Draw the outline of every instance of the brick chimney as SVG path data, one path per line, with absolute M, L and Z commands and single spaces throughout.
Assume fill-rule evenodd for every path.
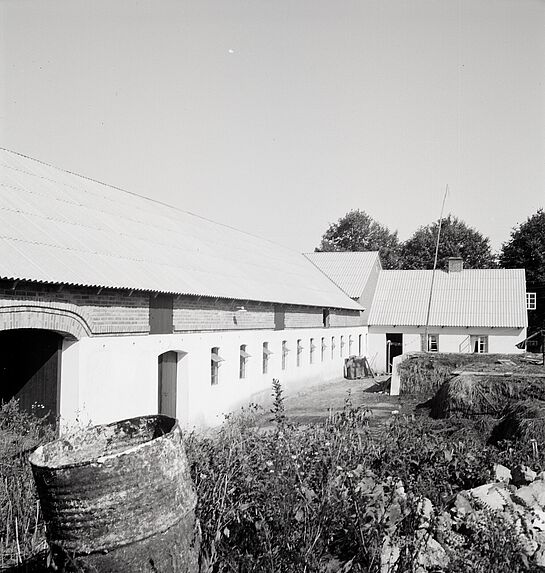
M 460 257 L 449 257 L 448 260 L 448 272 L 451 273 L 461 272 L 463 269 L 463 259 Z

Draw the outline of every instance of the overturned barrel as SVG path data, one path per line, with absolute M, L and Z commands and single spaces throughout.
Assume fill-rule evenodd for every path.
M 47 537 L 57 567 L 62 571 L 111 573 L 128 572 L 196 573 L 198 569 L 198 539 L 195 528 L 196 495 L 176 420 L 165 416 L 143 416 L 106 425 L 91 427 L 70 437 L 64 437 L 40 447 L 31 455 L 30 460 L 47 528 Z

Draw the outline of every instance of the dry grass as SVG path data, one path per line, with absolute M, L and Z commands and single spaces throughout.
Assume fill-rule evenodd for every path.
M 504 411 L 504 415 L 494 430 L 491 439 L 491 443 L 496 443 L 501 440 L 522 440 L 527 442 L 535 440 L 537 444 L 545 444 L 545 402 L 533 400 L 527 400 L 508 405 Z

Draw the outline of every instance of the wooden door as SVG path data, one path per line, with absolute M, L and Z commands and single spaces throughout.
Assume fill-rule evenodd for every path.
M 177 374 L 178 356 L 176 352 L 171 351 L 161 354 L 158 358 L 158 413 L 175 418 L 176 417 L 177 381 Z

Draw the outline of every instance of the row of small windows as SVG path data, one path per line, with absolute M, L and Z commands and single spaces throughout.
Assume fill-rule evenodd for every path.
M 484 335 L 471 335 L 469 339 L 470 347 L 470 351 L 474 353 L 488 353 L 488 336 Z M 428 352 L 439 352 L 439 334 L 428 334 L 427 349 Z M 422 346 L 424 347 L 425 344 L 424 339 L 424 335 L 422 335 Z
M 217 385 L 219 380 L 219 365 L 225 360 L 221 357 L 219 347 L 213 347 L 211 350 L 211 385 Z M 241 345 L 239 355 L 239 379 L 246 379 L 248 362 L 252 355 L 247 350 L 247 345 Z M 328 355 L 328 342 L 329 344 L 331 360 L 335 357 L 336 341 L 333 335 L 330 340 L 322 337 L 320 343 L 320 358 L 322 362 L 325 361 Z M 262 347 L 262 373 L 267 374 L 269 370 L 269 365 L 270 357 L 273 353 L 269 347 L 269 342 L 263 342 Z M 288 346 L 288 340 L 283 340 L 281 344 L 281 366 L 282 370 L 286 370 L 288 366 L 288 356 L 291 350 Z M 316 361 L 318 347 L 314 337 L 309 339 L 309 363 L 313 365 Z M 298 339 L 296 343 L 296 363 L 297 367 L 301 367 L 303 360 L 303 352 L 305 348 L 302 339 Z M 352 335 L 348 335 L 348 354 L 352 356 L 354 344 L 354 339 Z M 345 336 L 340 336 L 340 357 L 343 357 L 345 353 Z M 358 335 L 358 351 L 361 356 L 362 353 L 362 335 Z

